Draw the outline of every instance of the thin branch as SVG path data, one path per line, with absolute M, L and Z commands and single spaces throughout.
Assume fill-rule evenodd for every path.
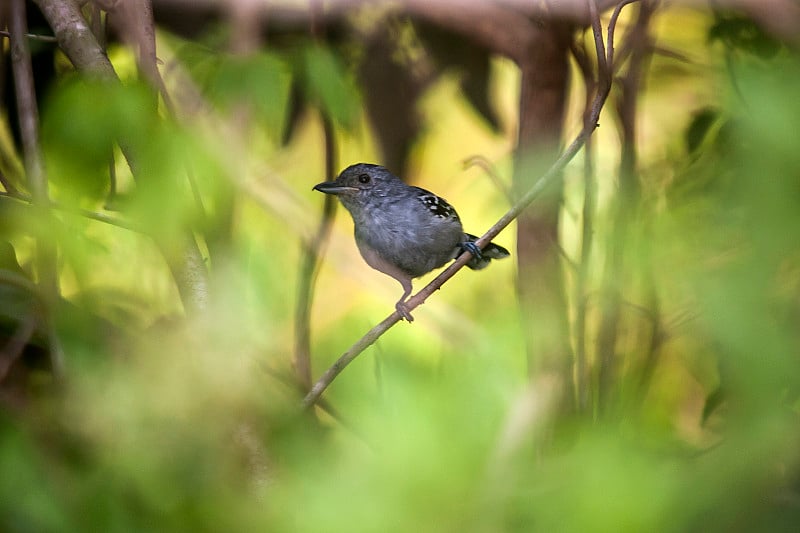
M 617 23 L 623 8 L 628 5 L 639 0 L 622 0 L 615 8 L 610 19 L 608 27 L 607 46 L 607 56 L 606 61 L 608 65 L 614 65 L 614 37 Z
M 692 59 L 688 56 L 674 49 L 663 46 L 653 45 L 651 48 L 651 53 L 666 58 L 691 65 L 697 65 L 697 62 Z
M 92 32 L 101 48 L 105 50 L 107 45 L 106 32 L 106 20 L 100 5 L 96 2 L 92 2 L 90 9 L 91 20 L 90 20 Z
M 595 42 L 595 46 L 598 65 L 598 76 L 602 79 L 609 77 L 611 59 L 607 58 L 606 53 L 606 48 L 604 44 L 601 24 L 596 0 L 587 0 L 591 26 Z M 615 19 L 612 17 L 612 22 L 609 26 L 608 30 L 609 34 L 609 57 L 613 59 L 613 52 L 611 37 L 613 35 Z
M 316 405 L 326 412 L 329 416 L 343 427 L 351 432 L 365 443 L 369 444 L 365 436 L 358 430 L 354 424 L 329 402 L 325 398 L 320 398 Z M 264 373 L 286 386 L 301 394 L 306 394 L 308 389 L 301 384 L 294 376 L 285 372 L 281 372 L 270 367 L 261 360 L 258 365 Z
M 38 127 L 39 117 L 34 84 L 30 51 L 27 40 L 26 6 L 24 0 L 12 0 L 9 22 L 12 64 L 26 173 L 29 186 L 32 193 L 32 202 L 38 218 L 46 221 L 50 214 L 46 207 L 48 203 L 48 186 L 39 145 L 39 132 Z M 39 230 L 36 236 L 36 256 L 38 281 L 41 286 L 47 302 L 46 311 L 49 311 L 59 295 L 57 263 L 57 252 L 54 244 Z M 63 354 L 54 330 L 45 316 L 49 338 L 50 357 L 54 376 L 59 379 L 63 376 L 64 368 Z
M 337 201 L 332 195 L 325 195 L 322 214 L 317 230 L 309 243 L 304 247 L 298 288 L 297 305 L 295 316 L 295 349 L 293 363 L 298 380 L 306 394 L 310 389 L 312 382 L 311 353 L 311 312 L 317 273 L 323 248 L 329 237 L 335 216 Z M 325 176 L 326 181 L 334 181 L 337 170 L 337 155 L 336 136 L 332 119 L 324 110 L 320 110 L 323 131 Z M 319 42 L 324 36 L 325 31 L 324 20 L 324 7 L 321 0 L 311 0 L 309 30 L 312 37 Z
M 322 213 L 318 228 L 311 240 L 304 248 L 299 281 L 297 301 L 297 307 L 295 315 L 295 342 L 294 365 L 299 381 L 303 384 L 305 393 L 310 389 L 312 377 L 311 370 L 311 355 L 310 316 L 315 282 L 322 250 L 329 237 L 336 211 L 336 198 L 331 195 L 325 195 Z M 327 181 L 332 181 L 336 175 L 336 151 L 333 125 L 329 117 L 322 116 L 325 146 L 325 173 Z
M 123 35 L 127 45 L 136 50 L 136 60 L 139 73 L 147 82 L 154 92 L 154 104 L 157 108 L 157 99 L 160 95 L 167 113 L 172 119 L 177 117 L 176 108 L 168 91 L 165 83 L 158 68 L 158 60 L 156 48 L 155 25 L 151 0 L 131 0 L 124 3 L 119 3 L 112 7 L 115 16 L 111 19 Z M 186 177 L 195 206 L 203 228 L 208 227 L 205 223 L 208 217 L 198 184 L 190 165 L 186 164 Z
M 620 308 L 622 300 L 620 285 L 624 268 L 624 244 L 636 211 L 640 194 L 637 173 L 636 109 L 646 63 L 650 56 L 651 50 L 648 26 L 655 8 L 655 1 L 645 0 L 639 4 L 638 16 L 633 26 L 626 36 L 631 52 L 625 75 L 619 80 L 621 89 L 616 108 L 621 129 L 620 140 L 619 184 L 613 214 L 610 245 L 606 260 L 604 285 L 608 288 L 609 296 L 604 304 L 597 344 L 599 365 L 598 372 L 598 396 L 601 409 L 608 409 L 614 399 L 611 397 L 612 385 L 620 367 L 616 352 L 621 316 Z
M 34 40 L 45 42 L 57 42 L 57 38 L 53 36 L 25 33 L 24 36 L 29 39 Z M 11 37 L 11 32 L 4 30 L 0 30 L 0 36 Z
M 577 270 L 574 294 L 576 313 L 574 325 L 575 346 L 576 402 L 579 410 L 584 411 L 588 408 L 591 397 L 587 350 L 587 308 L 586 287 L 588 286 L 590 261 L 593 242 L 594 223 L 594 214 L 596 201 L 594 157 L 592 139 L 588 138 L 585 146 L 583 176 L 584 190 L 581 235 L 581 252 Z M 573 42 L 572 52 L 584 80 L 585 92 L 585 106 L 583 115 L 585 124 L 590 120 L 590 109 L 592 98 L 598 84 L 594 77 L 593 70 L 584 47 L 579 47 Z
M 473 166 L 477 166 L 484 170 L 484 171 L 498 190 L 502 193 L 510 205 L 513 205 L 514 197 L 510 187 L 507 186 L 500 177 L 492 164 L 485 156 L 478 155 L 467 158 L 462 163 L 465 170 Z
M 483 248 L 496 236 L 512 222 L 561 175 L 562 171 L 584 145 L 598 125 L 599 116 L 610 90 L 610 77 L 604 77 L 601 82 L 591 107 L 591 113 L 582 130 L 552 165 L 520 199 L 481 237 L 476 242 L 478 247 Z M 396 310 L 374 327 L 338 359 L 318 380 L 303 400 L 302 407 L 307 408 L 311 407 L 343 369 L 364 350 L 402 318 Z M 465 252 L 425 287 L 405 302 L 409 312 L 420 305 L 463 267 L 472 257 L 471 253 Z M 596 43 L 598 56 L 605 54 L 601 41 Z M 595 11 L 595 23 L 599 28 L 599 17 Z M 613 32 L 609 32 L 609 39 L 612 44 Z
M 123 219 L 110 215 L 81 208 L 69 206 L 53 201 L 49 201 L 46 207 L 60 211 L 77 215 L 90 219 L 146 235 L 149 235 L 149 230 L 143 226 L 132 221 Z M 0 199 L 4 198 L 22 203 L 28 205 L 32 204 L 33 200 L 31 197 L 21 193 L 8 193 L 0 192 Z
M 0 168 L 0 185 L 2 185 L 7 193 L 12 195 L 17 193 L 18 191 L 17 189 L 5 175 Z

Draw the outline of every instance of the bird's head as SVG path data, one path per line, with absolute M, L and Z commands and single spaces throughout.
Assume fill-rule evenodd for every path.
M 365 163 L 359 163 L 350 166 L 343 170 L 335 180 L 317 184 L 313 189 L 327 194 L 337 195 L 348 210 L 353 206 L 364 203 L 369 198 L 377 198 L 391 196 L 399 189 L 405 186 L 402 181 L 383 166 Z

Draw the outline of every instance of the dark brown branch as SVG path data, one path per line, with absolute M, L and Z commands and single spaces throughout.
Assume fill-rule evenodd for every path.
M 596 128 L 600 113 L 610 90 L 610 77 L 602 80 L 591 107 L 591 113 L 582 130 L 552 165 L 516 203 L 482 236 L 475 243 L 482 248 L 487 244 L 512 222 L 557 179 L 561 177 L 562 171 L 584 145 Z M 384 333 L 401 319 L 399 313 L 395 311 L 373 328 L 340 357 L 318 380 L 303 400 L 302 404 L 303 408 L 311 407 L 343 369 Z M 465 252 L 425 287 L 406 301 L 406 306 L 409 312 L 419 306 L 448 280 L 454 276 L 472 257 L 469 252 Z M 604 54 L 602 46 L 597 46 L 598 55 Z
M 174 105 L 158 68 L 153 11 L 151 0 L 127 0 L 116 5 L 111 20 L 123 36 L 126 44 L 136 50 L 137 65 L 139 72 L 158 93 L 161 97 L 167 110 L 171 115 L 175 114 Z
M 34 0 L 53 30 L 60 47 L 76 68 L 83 71 L 96 74 L 105 79 L 116 79 L 116 74 L 110 61 L 102 48 L 98 43 L 86 21 L 80 12 L 76 4 L 68 0 Z
M 27 40 L 26 13 L 24 0 L 12 0 L 9 23 L 11 46 L 12 66 L 27 180 L 32 194 L 32 202 L 36 211 L 36 216 L 44 221 L 50 216 L 46 207 L 49 202 L 47 178 L 45 174 L 39 144 L 38 115 L 30 52 Z M 52 304 L 57 300 L 59 293 L 57 262 L 57 255 L 55 244 L 39 231 L 36 237 L 36 257 L 38 280 L 48 304 Z M 50 338 L 50 354 L 53 372 L 56 377 L 63 376 L 64 363 L 60 345 L 52 327 L 47 327 Z M 43 223 L 41 227 L 47 227 L 47 223 Z
M 607 62 L 610 66 L 614 64 L 614 43 L 613 41 L 615 33 L 616 25 L 623 8 L 632 3 L 638 0 L 624 0 L 617 5 L 614 10 L 610 19 L 608 29 L 608 45 L 607 47 L 608 51 Z

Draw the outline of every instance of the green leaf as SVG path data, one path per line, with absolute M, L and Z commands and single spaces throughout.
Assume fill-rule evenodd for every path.
M 63 192 L 70 198 L 97 200 L 103 196 L 108 187 L 108 169 L 115 144 L 136 144 L 147 137 L 158 119 L 155 100 L 151 92 L 142 84 L 125 85 L 81 79 L 67 83 L 56 90 L 47 103 L 43 119 L 42 144 L 49 177 L 57 189 L 56 194 Z
M 328 48 L 316 45 L 311 45 L 304 49 L 303 57 L 305 89 L 309 97 L 313 101 L 336 122 L 348 129 L 354 128 L 358 120 L 360 109 L 360 101 L 355 83 L 348 74 L 337 56 Z
M 257 116 L 269 126 L 269 131 L 281 132 L 285 118 L 289 92 L 290 70 L 287 64 L 275 54 L 263 53 L 253 56 L 241 57 L 229 56 L 220 61 L 209 77 L 207 88 L 209 96 L 216 104 L 227 110 L 232 110 L 244 104 L 250 105 Z

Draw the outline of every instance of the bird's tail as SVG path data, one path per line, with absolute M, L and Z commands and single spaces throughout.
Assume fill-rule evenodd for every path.
M 466 241 L 462 242 L 460 247 L 461 251 L 468 250 L 474 254 L 466 266 L 474 270 L 479 270 L 488 266 L 492 259 L 501 259 L 510 256 L 510 252 L 503 247 L 491 242 L 476 254 L 477 247 L 473 244 L 479 237 L 465 232 Z

